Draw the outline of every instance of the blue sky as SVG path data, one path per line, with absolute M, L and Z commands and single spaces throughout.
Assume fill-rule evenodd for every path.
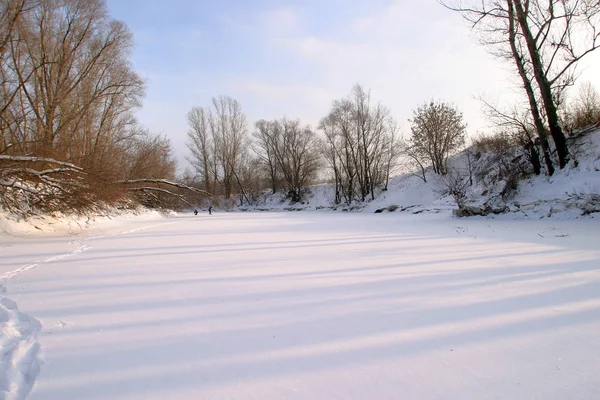
M 147 95 L 138 116 L 141 123 L 153 131 L 167 135 L 171 140 L 181 168 L 185 167 L 186 114 L 193 106 L 207 106 L 213 96 L 228 95 L 238 99 L 248 117 L 250 131 L 256 119 L 289 116 L 315 126 L 328 112 L 332 101 L 346 95 L 356 82 L 371 90 L 373 98 L 382 101 L 402 124 L 404 135 L 409 133 L 407 120 L 418 105 L 431 99 L 440 99 L 454 103 L 462 110 L 472 135 L 487 128 L 477 96 L 484 96 L 492 101 L 513 101 L 516 82 L 509 68 L 487 54 L 475 41 L 459 15 L 445 9 L 434 0 L 219 0 L 107 0 L 111 16 L 127 23 L 134 35 L 136 45 L 132 54 L 133 67 L 147 80 Z M 600 77 L 593 73 L 600 64 L 600 54 L 595 54 L 582 69 L 582 77 L 600 86 Z

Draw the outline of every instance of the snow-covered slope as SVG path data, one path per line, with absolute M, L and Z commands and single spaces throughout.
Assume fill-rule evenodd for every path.
M 474 184 L 467 188 L 467 205 L 480 206 L 493 200 L 510 211 L 504 218 L 542 218 L 549 217 L 567 219 L 600 212 L 600 129 L 572 138 L 570 145 L 575 161 L 562 170 L 557 170 L 553 176 L 535 175 L 519 180 L 517 189 L 504 198 L 499 195 L 507 184 L 487 154 L 471 160 Z M 393 177 L 390 181 L 387 191 L 377 193 L 375 199 L 361 203 L 334 205 L 334 187 L 328 184 L 318 185 L 308 188 L 303 202 L 294 204 L 281 193 L 263 193 L 256 206 L 241 206 L 238 210 L 282 211 L 325 210 L 343 211 L 432 213 L 449 212 L 457 207 L 454 198 L 444 194 L 442 178 L 431 173 L 427 173 L 427 182 L 409 172 Z M 465 151 L 449 160 L 450 168 L 468 175 L 467 156 Z

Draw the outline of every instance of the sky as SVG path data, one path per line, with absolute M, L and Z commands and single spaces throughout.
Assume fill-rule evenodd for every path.
M 135 44 L 131 57 L 134 69 L 148 82 L 143 107 L 136 113 L 140 123 L 154 132 L 166 135 L 170 139 L 181 170 L 185 167 L 187 122 L 186 115 L 192 107 L 209 105 L 213 96 L 226 95 L 238 100 L 247 116 L 250 133 L 256 120 L 288 117 L 316 127 L 320 119 L 328 114 L 332 101 L 347 96 L 356 83 L 371 91 L 372 98 L 388 107 L 399 122 L 404 136 L 409 135 L 412 110 L 432 99 L 452 103 L 463 112 L 470 136 L 490 130 L 478 98 L 482 97 L 493 103 L 506 104 L 516 101 L 518 83 L 509 63 L 500 61 L 485 52 L 459 15 L 443 7 L 434 0 L 107 0 L 112 18 L 124 21 L 133 32 Z M 587 80 L 600 87 L 600 54 L 594 54 L 580 69 L 580 81 Z

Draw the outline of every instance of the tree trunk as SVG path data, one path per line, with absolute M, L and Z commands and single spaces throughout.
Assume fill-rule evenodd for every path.
M 559 160 L 559 165 L 561 169 L 565 167 L 569 159 L 569 153 L 565 135 L 559 123 L 557 108 L 552 97 L 552 90 L 551 85 L 544 71 L 541 56 L 538 51 L 535 39 L 529 27 L 527 19 L 527 15 L 520 0 L 512 0 L 516 10 L 517 17 L 521 30 L 526 42 L 529 53 L 533 66 L 534 75 L 539 87 L 546 112 L 551 135 L 555 144 Z
M 534 122 L 535 127 L 539 138 L 549 176 L 553 175 L 555 171 L 550 155 L 546 132 L 539 109 L 532 84 L 526 72 L 523 60 L 516 46 L 516 33 L 514 8 L 511 0 L 507 0 L 509 15 L 509 38 L 511 50 L 520 76 L 522 80 L 529 101 L 530 109 Z M 533 165 L 535 171 L 537 165 Z M 539 158 L 537 158 L 538 162 L 539 165 Z

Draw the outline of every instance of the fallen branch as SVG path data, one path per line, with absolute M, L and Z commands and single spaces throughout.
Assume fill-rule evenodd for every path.
M 8 161 L 21 162 L 26 162 L 30 163 L 34 162 L 38 162 L 55 164 L 60 166 L 65 167 L 78 172 L 84 173 L 83 168 L 77 166 L 71 163 L 60 161 L 50 158 L 41 157 L 25 156 L 16 156 L 0 155 L 0 160 Z
M 173 196 L 177 198 L 186 204 L 193 207 L 191 203 L 187 201 L 183 195 L 175 193 L 165 189 L 153 187 L 140 187 L 136 188 L 129 188 L 125 190 L 136 192 L 140 191 L 151 196 L 158 202 L 161 201 L 151 192 L 157 192 L 167 194 Z

